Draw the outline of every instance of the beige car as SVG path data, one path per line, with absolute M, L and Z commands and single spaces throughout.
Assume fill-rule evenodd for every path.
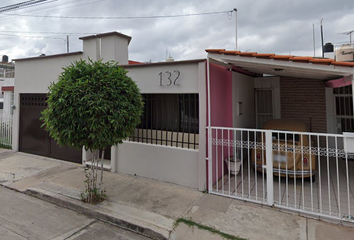
M 310 136 L 305 134 L 307 133 L 301 134 L 301 132 L 307 132 L 307 128 L 305 123 L 301 121 L 277 119 L 276 120 L 272 120 L 265 123 L 262 128 L 269 130 L 276 130 L 272 133 L 273 149 L 273 174 L 279 176 L 286 176 L 300 178 L 310 178 L 311 181 L 315 182 L 316 160 L 316 156 L 312 155 L 309 150 L 312 145 L 313 147 L 312 141 L 310 147 Z M 252 164 L 257 170 L 262 172 L 266 170 L 266 151 L 259 148 L 252 150 Z M 289 133 L 277 132 L 277 130 L 282 131 L 290 131 Z M 263 139 L 265 139 L 265 134 L 263 134 Z M 291 133 L 296 132 L 298 133 Z

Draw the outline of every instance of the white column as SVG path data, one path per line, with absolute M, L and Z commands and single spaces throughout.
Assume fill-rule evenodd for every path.
M 85 163 L 87 160 L 87 151 L 86 151 L 84 146 L 83 145 L 82 152 L 82 165 L 85 165 Z
M 117 171 L 118 154 L 118 146 L 112 146 L 111 149 L 111 171 L 112 173 L 116 173 Z
M 207 114 L 207 89 L 206 84 L 207 86 L 206 66 L 206 62 L 200 62 L 198 65 L 198 76 L 199 98 L 199 148 L 198 153 L 199 157 L 198 162 L 198 190 L 203 191 L 207 190 L 207 182 L 206 151 L 207 141 L 206 136 L 207 136 L 206 132 L 207 120 L 206 118 Z
M 272 132 L 268 130 L 265 134 L 266 136 L 265 142 L 266 146 L 266 161 L 267 181 L 267 201 L 268 205 L 272 206 L 274 204 L 274 200 L 273 181 L 273 158 L 272 143 L 273 145 L 272 136 Z
M 211 104 L 210 95 L 210 64 L 209 55 L 208 53 L 207 62 L 207 78 L 208 90 L 207 94 L 208 106 L 208 191 L 211 192 L 212 190 L 212 144 L 211 137 L 212 139 L 211 132 L 211 109 L 210 102 Z

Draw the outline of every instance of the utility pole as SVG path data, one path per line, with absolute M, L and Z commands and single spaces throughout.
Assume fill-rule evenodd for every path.
M 69 53 L 69 38 L 68 34 L 66 39 L 67 49 L 67 53 Z
M 313 22 L 313 42 L 314 54 L 314 58 L 316 53 L 315 46 L 315 27 Z
M 323 32 L 323 27 L 322 23 L 323 21 L 323 17 L 321 20 L 321 35 L 322 49 L 322 58 L 324 58 L 324 47 Z
M 233 10 L 235 13 L 235 48 L 236 46 L 235 50 L 237 51 L 238 50 L 237 37 L 237 10 L 235 7 Z

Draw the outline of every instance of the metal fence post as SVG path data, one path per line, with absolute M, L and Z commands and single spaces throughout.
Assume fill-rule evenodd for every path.
M 272 136 L 272 131 L 269 131 L 269 130 L 265 132 L 266 140 L 265 138 L 266 150 L 266 162 L 267 182 L 267 201 L 268 205 L 272 206 L 274 203 L 274 199 L 273 180 L 273 158 L 272 143 L 273 145 Z
M 213 173 L 212 164 L 212 135 L 211 137 L 212 131 L 210 125 L 208 128 L 208 158 L 207 156 L 208 164 L 208 192 L 211 193 L 212 191 L 212 183 L 213 185 L 212 178 L 212 171 Z

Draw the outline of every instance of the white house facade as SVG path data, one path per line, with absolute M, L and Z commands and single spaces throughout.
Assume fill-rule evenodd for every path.
M 16 76 L 14 98 L 14 117 L 13 150 L 56 158 L 79 163 L 90 164 L 91 152 L 59 147 L 41 127 L 40 112 L 46 108 L 46 96 L 50 82 L 56 81 L 63 68 L 76 60 L 89 58 L 93 60 L 116 61 L 128 71 L 128 75 L 137 83 L 145 102 L 144 113 L 133 135 L 119 145 L 106 150 L 106 168 L 113 172 L 135 175 L 172 183 L 200 190 L 207 190 L 211 193 L 327 217 L 342 219 L 354 212 L 354 179 L 352 174 L 354 153 L 354 135 L 349 131 L 354 131 L 353 111 L 353 85 L 354 63 L 338 62 L 332 59 L 324 59 L 233 51 L 218 49 L 207 50 L 207 59 L 153 63 L 129 62 L 128 49 L 131 37 L 115 32 L 83 37 L 83 51 L 72 53 L 16 60 Z M 288 119 L 303 122 L 308 132 L 285 129 L 261 129 L 265 122 L 274 119 Z M 317 168 L 300 175 L 301 169 L 290 169 L 283 159 L 300 163 L 306 167 L 315 160 Z

